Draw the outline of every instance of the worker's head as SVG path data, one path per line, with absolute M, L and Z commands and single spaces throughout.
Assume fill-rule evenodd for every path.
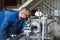
M 21 17 L 25 19 L 27 19 L 30 15 L 31 14 L 30 10 L 26 7 L 25 7 L 21 9 L 19 13 L 19 17 Z

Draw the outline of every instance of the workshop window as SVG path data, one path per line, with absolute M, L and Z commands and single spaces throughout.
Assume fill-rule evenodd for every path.
M 17 6 L 17 0 L 4 0 L 4 6 Z

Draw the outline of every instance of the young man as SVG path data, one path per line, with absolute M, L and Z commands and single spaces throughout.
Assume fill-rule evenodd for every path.
M 22 27 L 25 21 L 30 15 L 30 10 L 27 8 L 25 7 L 23 8 L 18 12 L 15 11 L 6 13 L 6 15 L 2 24 L 0 28 L 0 40 L 8 40 L 6 39 L 10 38 L 10 34 L 18 34 L 22 33 L 22 28 L 24 27 Z

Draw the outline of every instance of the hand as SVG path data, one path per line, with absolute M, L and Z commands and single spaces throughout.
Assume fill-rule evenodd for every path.
M 10 40 L 10 38 L 6 39 L 9 40 Z

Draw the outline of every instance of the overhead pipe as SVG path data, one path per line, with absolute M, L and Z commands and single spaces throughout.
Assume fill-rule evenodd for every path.
M 19 7 L 17 11 L 21 10 L 21 8 L 25 7 L 30 4 L 33 0 L 27 0 L 23 5 Z

